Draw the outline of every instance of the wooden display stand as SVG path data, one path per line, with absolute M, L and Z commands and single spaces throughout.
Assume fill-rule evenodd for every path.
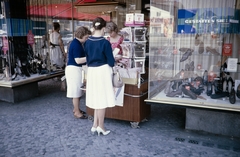
M 148 94 L 148 83 L 146 80 L 145 82 L 141 84 L 140 88 L 139 89 L 137 85 L 130 85 L 126 84 L 125 87 L 124 94 L 125 92 L 124 99 L 124 103 L 122 107 L 120 106 L 116 106 L 112 108 L 107 108 L 106 111 L 105 118 L 109 118 L 114 119 L 129 121 L 130 121 L 133 128 L 138 127 L 139 122 L 143 121 L 144 120 L 150 115 L 151 107 L 150 105 L 146 104 L 147 103 L 143 101 L 147 98 Z M 95 115 L 94 114 L 94 110 L 90 108 L 87 107 L 87 114 L 91 116 Z

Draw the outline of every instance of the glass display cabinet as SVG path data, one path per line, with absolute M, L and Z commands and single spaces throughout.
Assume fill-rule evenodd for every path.
M 49 30 L 52 30 L 52 22 L 59 22 L 61 26 L 61 32 L 63 37 L 67 26 L 67 23 L 61 23 L 58 15 L 54 16 L 49 14 L 55 12 L 56 8 L 52 8 L 49 1 L 39 1 L 29 0 L 25 1 L 17 0 L 2 0 L 0 3 L 0 44 L 1 48 L 0 59 L 0 100 L 10 102 L 17 102 L 23 100 L 25 100 L 38 95 L 38 82 L 47 79 L 56 77 L 60 77 L 64 75 L 64 69 L 59 69 L 55 68 L 51 61 L 49 53 L 50 53 L 49 38 Z M 59 2 L 58 6 L 62 8 L 63 3 L 71 10 L 72 6 L 72 2 Z M 72 29 L 67 32 L 72 32 Z
M 240 14 L 239 1 L 232 0 L 228 1 L 221 1 L 217 0 L 213 1 L 185 0 L 168 1 L 164 0 L 152 0 L 150 8 L 151 12 L 149 34 L 149 94 L 147 102 L 170 104 L 184 106 L 222 110 L 235 111 L 240 111 L 240 69 L 239 61 L 240 47 L 239 43 L 240 41 Z

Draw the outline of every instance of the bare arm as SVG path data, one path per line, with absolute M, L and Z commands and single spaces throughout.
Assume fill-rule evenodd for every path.
M 65 55 L 65 51 L 63 42 L 61 38 L 61 34 L 59 37 L 59 45 L 61 50 L 63 54 L 64 55 Z
M 75 62 L 78 64 L 81 64 L 86 62 L 86 57 L 82 57 L 80 58 L 75 58 Z

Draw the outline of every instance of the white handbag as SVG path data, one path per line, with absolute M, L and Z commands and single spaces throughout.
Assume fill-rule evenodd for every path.
M 123 86 L 123 82 L 119 72 L 116 68 L 115 72 L 113 69 L 113 75 L 112 79 L 113 87 L 119 88 Z

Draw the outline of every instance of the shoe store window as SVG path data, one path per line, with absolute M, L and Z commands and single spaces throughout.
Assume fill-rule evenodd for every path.
M 36 82 L 54 77 L 57 75 L 61 76 L 64 75 L 64 69 L 67 58 L 67 49 L 70 43 L 74 38 L 73 34 L 74 30 L 77 26 L 85 26 L 89 28 L 92 26 L 92 19 L 100 15 L 85 14 L 78 11 L 74 6 L 82 2 L 81 1 L 51 0 L 43 0 L 39 1 L 33 0 L 27 0 L 23 2 L 19 0 L 0 1 L 0 45 L 1 49 L 0 54 L 0 87 L 13 87 L 34 82 Z M 53 22 L 58 22 L 60 25 L 60 33 L 62 41 L 64 45 L 64 51 L 66 52 L 59 53 L 62 62 L 60 66 L 54 63 L 50 52 L 52 47 L 49 43 L 51 33 L 53 29 Z M 102 15 L 103 19 L 104 18 L 109 20 L 110 16 Z M 92 1 L 90 0 L 86 0 L 85 2 Z
M 149 94 L 147 102 L 170 104 L 184 106 L 204 108 L 233 111 L 240 111 L 240 49 L 240 0 L 181 0 L 165 1 L 151 0 L 150 8 L 149 47 Z

